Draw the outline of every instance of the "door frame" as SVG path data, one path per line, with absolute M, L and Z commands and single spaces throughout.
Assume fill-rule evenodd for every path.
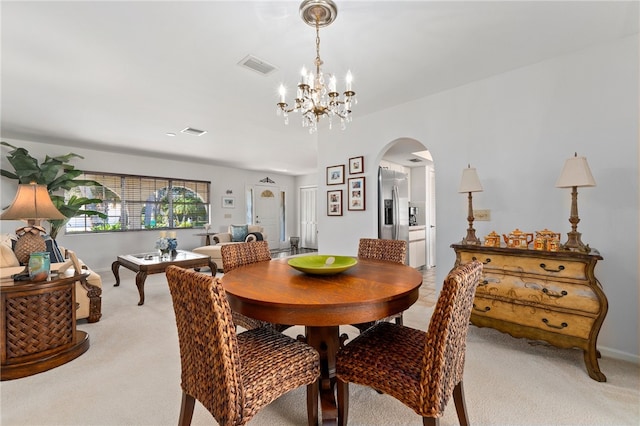
M 268 188 L 275 192 L 279 202 L 278 230 L 276 239 L 277 245 L 270 249 L 281 249 L 287 247 L 288 243 L 283 236 L 287 234 L 287 225 L 286 216 L 288 199 L 286 187 L 274 186 L 262 184 L 251 184 L 245 186 L 245 193 L 247 198 L 246 209 L 246 215 L 251 224 L 256 224 L 256 217 L 257 215 L 255 210 L 257 193 L 256 188 Z

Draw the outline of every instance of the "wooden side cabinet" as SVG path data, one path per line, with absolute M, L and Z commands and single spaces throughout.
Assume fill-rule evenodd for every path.
M 579 348 L 583 350 L 586 367 L 590 378 L 602 382 L 606 381 L 606 377 L 600 370 L 598 363 L 599 353 L 596 346 L 597 338 L 608 309 L 608 302 L 600 284 L 594 274 L 595 264 L 603 258 L 594 249 L 588 254 L 568 251 L 554 252 L 519 249 L 453 244 L 456 255 L 456 266 L 476 259 L 483 263 L 483 277 L 476 291 L 471 320 L 472 324 L 482 327 L 491 327 L 514 337 L 545 341 L 560 348 Z
M 76 275 L 71 274 L 40 282 L 15 282 L 11 279 L 0 281 L 0 342 L 1 380 L 9 380 L 36 374 L 53 368 L 75 359 L 89 349 L 89 338 L 86 332 L 76 330 L 76 321 L 75 282 L 79 279 L 85 279 L 88 274 Z

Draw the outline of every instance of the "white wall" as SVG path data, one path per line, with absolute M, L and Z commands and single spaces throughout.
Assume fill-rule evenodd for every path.
M 244 188 L 267 175 L 288 190 L 288 230 L 297 229 L 297 215 L 290 212 L 297 204 L 297 187 L 315 181 L 318 186 L 319 252 L 355 255 L 359 237 L 377 237 L 376 183 L 377 166 L 384 151 L 396 138 L 409 137 L 422 142 L 433 155 L 436 173 L 438 283 L 455 262 L 450 244 L 459 241 L 466 232 L 467 196 L 456 193 L 462 170 L 468 163 L 477 168 L 485 191 L 474 195 L 474 208 L 491 210 L 491 222 L 476 222 L 477 235 L 481 237 L 492 231 L 506 233 L 517 227 L 531 232 L 545 228 L 564 233 L 569 231 L 570 195 L 568 190 L 555 188 L 554 184 L 565 160 L 576 152 L 587 157 L 598 186 L 579 190 L 580 231 L 585 242 L 598 249 L 605 259 L 597 265 L 596 273 L 609 299 L 609 311 L 599 337 L 600 350 L 638 359 L 638 215 L 638 35 L 499 75 L 368 116 L 357 116 L 345 131 L 321 129 L 318 135 L 318 174 L 297 178 L 198 164 L 9 140 L 13 144 L 27 148 L 36 157 L 76 152 L 86 158 L 73 164 L 82 169 L 212 181 L 212 222 L 217 230 L 244 220 Z M 349 212 L 345 207 L 343 217 L 326 217 L 325 167 L 347 163 L 349 157 L 364 156 L 366 184 L 367 211 Z M 59 236 L 59 242 L 76 250 L 89 265 L 106 272 L 117 254 L 147 251 L 153 247 L 156 236 L 152 231 L 117 234 Z M 230 220 L 223 217 L 230 209 L 220 209 L 219 200 L 226 189 L 233 189 L 237 204 Z M 192 248 L 203 243 L 194 230 L 178 230 L 180 248 Z M 15 193 L 15 182 L 2 177 L 0 184 L 2 206 L 8 206 Z M 0 232 L 12 232 L 20 223 L 0 221 Z M 107 271 L 103 276 L 108 286 L 112 277 Z M 1 166 L 6 167 L 4 147 Z
M 436 175 L 437 221 L 437 279 L 440 284 L 456 259 L 450 244 L 460 241 L 466 230 L 467 196 L 456 193 L 462 170 L 468 163 L 477 168 L 485 192 L 474 194 L 474 209 L 491 209 L 491 221 L 474 223 L 478 236 L 482 237 L 492 231 L 507 233 L 517 227 L 530 232 L 547 228 L 565 234 L 570 230 L 570 191 L 554 187 L 565 159 L 577 152 L 587 157 L 598 186 L 579 190 L 579 229 L 585 243 L 599 250 L 604 258 L 595 269 L 609 301 L 609 311 L 600 334 L 599 345 L 603 351 L 638 360 L 638 90 L 638 34 L 621 40 L 598 46 L 499 75 L 368 116 L 356 116 L 345 131 L 319 131 L 319 171 L 330 165 L 346 164 L 349 157 L 364 155 L 367 205 L 374 206 L 376 197 L 375 177 L 376 167 L 388 145 L 397 138 L 410 137 L 423 143 L 433 155 Z M 343 217 L 326 217 L 326 197 L 321 195 L 319 201 L 319 252 L 352 255 L 356 253 L 358 238 L 376 236 L 376 209 L 369 206 L 365 212 L 345 212 Z M 319 192 L 326 192 L 324 173 L 318 175 Z
M 211 181 L 211 217 L 212 231 L 225 231 L 230 224 L 246 223 L 245 208 L 245 186 L 259 184 L 259 180 L 267 176 L 276 182 L 273 188 L 284 188 L 287 193 L 287 235 L 297 228 L 295 211 L 297 204 L 297 188 L 294 183 L 295 177 L 270 173 L 244 170 L 156 158 L 117 154 L 78 148 L 43 144 L 30 141 L 19 141 L 6 139 L 9 144 L 27 149 L 31 155 L 39 159 L 44 159 L 45 155 L 53 156 L 64 155 L 70 152 L 82 155 L 85 159 L 73 159 L 72 163 L 77 169 L 94 171 Z M 58 235 L 57 243 L 77 252 L 83 261 L 102 274 L 106 286 L 114 279 L 109 269 L 118 254 L 137 253 L 153 251 L 158 234 L 154 231 L 138 231 L 134 232 L 72 235 Z M 204 232 L 204 229 L 176 229 L 180 249 L 190 249 L 204 245 L 204 237 L 198 237 L 193 234 Z M 1 196 L 1 206 L 9 206 L 16 192 L 17 181 L 2 177 L 0 181 Z M 221 198 L 228 190 L 232 190 L 236 205 L 234 209 L 221 209 Z M 1 233 L 11 233 L 24 224 L 18 221 L 0 221 L 0 229 Z M 13 170 L 6 159 L 8 147 L 2 147 L 2 155 L 1 164 L 3 169 Z M 230 214 L 231 218 L 225 218 L 225 214 Z

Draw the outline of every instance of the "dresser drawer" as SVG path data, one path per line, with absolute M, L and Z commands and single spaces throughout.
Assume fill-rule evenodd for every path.
M 472 314 L 487 317 L 524 326 L 536 328 L 547 332 L 551 332 L 576 337 L 583 339 L 588 339 L 595 320 L 593 317 L 554 311 L 533 306 L 520 305 L 493 299 L 484 298 L 476 295 L 474 302 Z
M 542 277 L 530 276 L 520 276 L 508 274 L 501 274 L 496 271 L 485 271 L 476 290 L 476 295 L 488 298 L 496 298 L 520 301 L 525 304 L 534 304 L 551 309 L 557 308 L 581 311 L 593 314 L 598 314 L 602 306 L 597 295 L 589 286 L 548 280 Z
M 497 270 L 507 272 L 543 275 L 553 278 L 564 278 L 580 280 L 587 280 L 586 271 L 587 265 L 583 262 L 564 259 L 555 259 L 551 258 L 504 255 L 492 253 L 478 253 L 461 251 L 460 254 L 461 263 L 467 263 L 473 260 L 477 260 L 482 262 L 484 271 L 493 270 Z

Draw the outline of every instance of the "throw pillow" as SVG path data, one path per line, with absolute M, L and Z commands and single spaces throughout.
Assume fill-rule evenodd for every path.
M 64 262 L 65 259 L 62 253 L 57 244 L 56 240 L 53 240 L 48 234 L 44 234 L 42 237 L 45 241 L 45 251 L 49 252 L 50 256 L 50 263 L 57 263 Z M 16 240 L 12 240 L 12 252 L 15 247 Z
M 259 232 L 250 232 L 247 236 L 245 242 L 263 241 L 263 237 L 261 233 Z
M 244 242 L 248 233 L 248 226 L 246 225 L 230 225 L 231 234 L 233 243 L 234 242 Z
M 57 263 L 64 262 L 65 260 L 57 244 L 56 240 L 54 240 L 48 235 L 44 235 L 43 237 L 45 240 L 46 249 L 50 254 L 50 263 Z
M 5 268 L 20 266 L 20 263 L 14 253 L 10 245 L 4 243 L 0 243 L 0 267 Z

